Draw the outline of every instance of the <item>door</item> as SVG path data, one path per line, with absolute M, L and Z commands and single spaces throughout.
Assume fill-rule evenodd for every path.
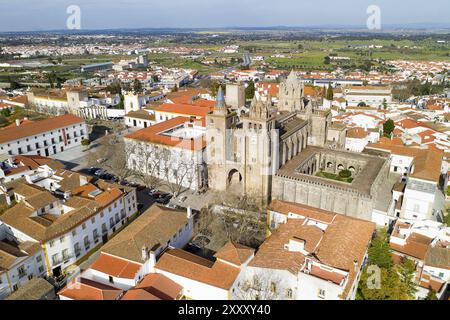
M 45 150 L 45 156 L 48 157 L 49 155 L 49 151 L 47 147 Z
M 53 276 L 57 278 L 61 276 L 61 266 L 59 266 L 57 267 L 52 270 Z

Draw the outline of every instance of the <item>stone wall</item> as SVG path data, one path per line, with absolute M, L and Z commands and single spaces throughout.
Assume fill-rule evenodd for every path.
M 286 177 L 275 176 L 273 180 L 273 188 L 272 193 L 273 199 L 277 199 L 306 205 L 342 214 L 367 220 L 371 220 L 371 216 L 374 205 L 374 201 L 373 197 L 363 195 L 345 188 L 339 188 L 326 184 L 314 183 L 308 180 L 285 178 Z

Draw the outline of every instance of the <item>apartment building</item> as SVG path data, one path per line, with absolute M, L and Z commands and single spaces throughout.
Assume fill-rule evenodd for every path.
M 175 210 L 156 205 L 154 205 L 145 212 L 100 249 L 101 254 L 87 270 L 65 288 L 58 293 L 61 299 L 68 300 L 83 300 L 89 297 L 98 297 L 98 291 L 105 291 L 109 294 L 103 297 L 115 300 L 119 299 L 130 300 L 138 299 L 155 300 L 179 299 L 182 295 L 182 287 L 176 282 L 162 274 L 156 273 L 155 266 L 157 257 L 169 249 L 181 248 L 185 246 L 192 237 L 193 227 L 193 216 L 190 207 L 186 210 Z M 159 288 L 159 291 L 152 290 L 155 286 Z
M 416 299 L 424 299 L 430 291 L 434 291 L 439 298 L 444 296 L 450 279 L 450 249 L 448 245 L 450 242 L 450 228 L 443 224 L 435 221 L 426 220 L 422 221 L 399 219 L 395 224 L 390 239 L 390 247 L 392 251 L 392 255 L 394 263 L 399 263 L 403 262 L 407 259 L 413 261 L 416 267 L 416 271 L 414 276 L 414 280 L 417 285 Z
M 58 277 L 71 271 L 75 263 L 93 251 L 107 241 L 124 226 L 137 211 L 137 201 L 135 189 L 105 182 L 100 180 L 96 182 L 90 177 L 62 169 L 55 170 L 47 166 L 41 166 L 37 172 L 20 179 L 5 183 L 0 186 L 0 192 L 12 206 L 1 215 L 0 222 L 6 226 L 6 233 L 8 238 L 17 242 L 31 242 L 40 246 L 44 252 L 46 271 L 46 275 Z
M 390 171 L 401 175 L 402 181 L 406 184 L 406 188 L 401 192 L 398 200 L 396 206 L 401 209 L 397 211 L 397 216 L 405 219 L 442 221 L 445 201 L 445 196 L 444 191 L 447 185 L 447 179 L 444 179 L 443 156 L 441 152 L 430 149 L 414 148 L 401 145 L 395 144 L 390 140 L 383 139 L 381 142 L 367 145 L 368 149 L 384 151 L 390 153 L 391 162 Z
M 16 291 L 22 286 L 28 283 L 31 279 L 44 276 L 46 273 L 43 251 L 39 244 L 31 241 L 24 241 L 20 242 L 9 236 L 6 225 L 0 224 L 0 300 L 4 299 Z
M 81 118 L 71 115 L 64 115 L 34 122 L 25 118 L 24 121 L 17 120 L 16 123 L 0 130 L 0 153 L 10 155 L 26 155 L 35 154 L 47 157 L 81 145 L 81 141 L 88 138 L 88 129 L 85 121 Z
M 128 160 L 128 167 L 133 170 L 174 184 L 180 187 L 180 191 L 184 189 L 200 190 L 206 187 L 207 174 L 205 160 L 205 156 L 206 142 L 205 141 L 206 129 L 204 125 L 204 121 L 196 121 L 193 119 L 182 117 L 177 117 L 130 134 L 124 137 L 126 150 L 129 155 Z
M 155 266 L 155 271 L 165 276 L 179 284 L 183 287 L 182 293 L 185 299 L 202 300 L 229 300 L 234 298 L 240 278 L 245 271 L 248 264 L 254 256 L 254 249 L 229 242 L 215 254 L 215 261 L 209 260 L 181 249 L 169 249 L 160 257 Z
M 23 178 L 27 175 L 32 175 L 30 174 L 36 173 L 41 166 L 46 165 L 52 168 L 57 169 L 62 169 L 64 166 L 58 161 L 53 159 L 40 156 L 36 155 L 20 155 L 14 156 L 10 155 L 0 154 L 0 183 L 6 183 L 18 179 Z
M 275 200 L 270 205 L 268 215 L 268 221 L 271 232 L 270 237 L 262 244 L 247 268 L 245 278 L 241 280 L 245 292 L 251 293 L 254 299 L 265 296 L 266 289 L 271 295 L 271 299 L 314 300 L 348 300 L 355 299 L 359 279 L 367 258 L 367 251 L 375 229 L 374 223 L 298 204 Z

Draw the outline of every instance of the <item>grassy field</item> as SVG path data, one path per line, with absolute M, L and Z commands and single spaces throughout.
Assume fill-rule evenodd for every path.
M 270 41 L 260 40 L 239 42 L 242 53 L 250 51 L 252 54 L 265 56 L 267 62 L 275 67 L 282 68 L 315 69 L 328 69 L 333 68 L 333 65 L 324 65 L 324 57 L 330 55 L 345 56 L 351 58 L 351 63 L 357 65 L 361 64 L 364 60 L 371 59 L 393 60 L 398 59 L 415 60 L 450 61 L 450 44 L 439 44 L 432 40 L 425 39 L 420 41 L 404 40 L 382 40 L 378 39 L 370 40 L 351 40 L 347 41 L 341 40 L 325 39 L 321 41 L 317 40 L 305 41 Z M 276 54 L 284 54 L 287 58 L 270 58 Z M 377 49 L 376 46 L 383 46 Z

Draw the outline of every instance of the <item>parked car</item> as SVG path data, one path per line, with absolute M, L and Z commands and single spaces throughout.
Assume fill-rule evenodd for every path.
M 179 209 L 179 206 L 176 205 L 172 203 L 170 203 L 166 205 L 167 208 L 174 209 Z
M 95 174 L 96 170 L 97 171 L 102 169 L 96 167 L 92 167 L 88 169 L 88 172 L 91 174 Z
M 178 201 L 182 203 L 186 201 L 187 197 L 188 196 L 183 196 L 179 198 Z
M 108 160 L 104 158 L 99 158 L 101 159 L 97 159 L 97 163 L 100 163 L 98 164 L 106 162 Z
M 106 180 L 111 180 L 115 177 L 111 174 L 106 172 L 104 174 L 100 175 L 100 178 Z
M 99 177 L 107 173 L 105 170 L 101 169 L 100 169 L 96 171 L 95 172 L 94 174 Z
M 172 195 L 164 195 L 166 196 L 161 196 L 159 197 L 155 200 L 157 203 L 167 205 L 170 201 L 172 197 Z

